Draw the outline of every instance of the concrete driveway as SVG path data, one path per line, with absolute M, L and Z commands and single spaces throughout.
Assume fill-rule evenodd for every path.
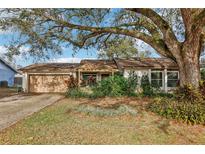
M 62 95 L 54 94 L 42 94 L 40 95 L 16 95 L 0 99 L 0 131 L 14 124 L 20 120 L 32 114 L 49 105 L 50 105 L 63 98 L 63 96 Z

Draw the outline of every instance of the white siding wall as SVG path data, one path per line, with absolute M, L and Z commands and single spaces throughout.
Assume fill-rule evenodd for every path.
M 138 78 L 138 85 L 141 85 L 141 79 L 143 75 L 148 75 L 149 71 L 148 69 L 146 70 L 124 70 L 123 76 L 126 78 L 128 78 L 130 74 L 130 73 L 134 72 L 135 76 L 136 74 Z
M 28 77 L 26 72 L 24 75 L 23 73 L 22 86 L 24 92 L 28 92 Z
M 151 83 L 151 74 L 152 70 L 151 69 L 143 70 L 130 70 L 126 69 L 125 71 L 124 69 L 123 76 L 126 78 L 128 78 L 131 72 L 134 72 L 138 77 L 138 84 L 140 87 L 141 83 L 141 79 L 143 75 L 148 75 L 150 81 Z M 161 90 L 162 90 L 166 92 L 170 91 L 171 90 L 175 89 L 175 87 L 171 88 L 172 87 L 167 87 L 167 74 L 168 70 L 166 69 L 162 70 L 158 70 L 162 72 L 162 85 Z

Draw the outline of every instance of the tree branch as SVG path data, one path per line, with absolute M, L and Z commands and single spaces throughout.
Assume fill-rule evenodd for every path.
M 192 17 L 192 13 L 190 9 L 185 8 L 181 8 L 180 10 L 182 15 L 183 22 L 185 27 L 185 31 L 191 32 L 190 31 L 190 30 L 192 26 L 192 20 L 194 20 L 190 17 Z
M 165 44 L 166 43 L 168 47 L 168 48 L 172 49 L 175 48 L 174 50 L 170 50 L 174 56 L 175 54 L 176 56 L 178 49 L 179 51 L 180 45 L 180 43 L 178 42 L 176 37 L 168 23 L 169 22 L 167 22 L 158 14 L 153 10 L 148 8 L 135 8 L 131 9 L 127 9 L 127 10 L 135 12 L 141 14 L 146 17 L 150 19 L 160 30 L 163 34 Z
M 194 23 L 197 24 L 195 25 L 200 24 L 200 26 L 201 26 L 205 25 L 205 9 L 197 9 L 200 10 L 200 13 L 198 13 L 194 20 Z
M 53 18 L 52 16 L 46 15 L 45 18 L 49 19 L 56 23 L 58 25 L 69 28 L 74 29 L 85 31 L 89 31 L 92 32 L 91 35 L 87 36 L 82 42 L 76 42 L 72 40 L 69 38 L 67 38 L 67 41 L 69 41 L 74 44 L 80 47 L 82 47 L 87 39 L 98 35 L 103 33 L 107 33 L 118 34 L 129 36 L 139 39 L 145 42 L 150 45 L 160 53 L 161 55 L 166 56 L 172 59 L 175 59 L 168 49 L 167 46 L 163 40 L 158 38 L 158 39 L 152 37 L 148 35 L 137 30 L 133 30 L 125 29 L 117 27 L 103 27 L 85 26 L 81 25 L 73 24 L 67 21 L 60 19 Z
M 141 19 L 137 20 L 139 21 L 128 23 L 121 24 L 117 27 L 123 27 L 136 26 L 134 27 L 139 26 L 143 27 L 147 30 L 148 30 L 151 35 L 155 37 L 161 38 L 161 35 L 156 26 L 145 18 Z
M 58 35 L 54 36 L 57 37 L 59 39 L 70 42 L 72 44 L 80 48 L 82 48 L 85 44 L 88 39 L 98 36 L 100 37 L 101 35 L 100 34 L 106 35 L 102 32 L 94 32 L 92 33 L 91 33 L 82 37 L 83 38 L 79 41 L 76 41 L 71 39 L 68 37 L 66 37 L 62 35 Z

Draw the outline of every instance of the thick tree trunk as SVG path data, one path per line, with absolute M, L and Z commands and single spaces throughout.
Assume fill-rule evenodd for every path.
M 187 42 L 183 44 L 183 48 L 177 53 L 181 53 L 176 57 L 177 61 L 176 59 L 179 68 L 180 82 L 180 86 L 183 87 L 185 86 L 183 85 L 191 85 L 197 88 L 199 87 L 200 75 L 200 56 L 201 44 L 199 43 L 195 43 L 198 42 L 194 40 L 191 42 Z
M 191 85 L 197 88 L 199 87 L 200 75 L 200 71 L 199 60 L 195 59 L 190 59 L 186 58 L 182 63 L 178 64 L 179 69 L 180 81 L 180 87 L 184 87 L 184 85 Z
M 185 41 L 180 45 L 178 57 L 175 56 L 177 62 L 179 67 L 180 77 L 180 86 L 182 87 L 187 84 L 191 85 L 198 89 L 199 85 L 199 82 L 201 78 L 200 75 L 200 55 L 202 48 L 202 42 L 203 38 L 202 33 L 203 29 L 200 25 L 195 23 L 196 21 L 196 14 L 202 10 L 190 9 L 181 9 L 182 16 L 185 28 Z

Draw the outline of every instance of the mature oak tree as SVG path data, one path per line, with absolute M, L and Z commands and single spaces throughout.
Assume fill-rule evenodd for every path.
M 19 54 L 18 49 L 22 46 L 29 46 L 29 53 L 32 55 L 42 56 L 51 51 L 60 53 L 60 47 L 63 45 L 67 46 L 71 44 L 75 47 L 86 48 L 93 46 L 98 47 L 117 36 L 127 36 L 141 40 L 153 47 L 159 54 L 175 61 L 179 67 L 180 79 L 180 84 L 182 87 L 186 84 L 191 84 L 198 88 L 200 77 L 199 58 L 204 44 L 205 9 L 163 9 L 136 8 L 132 9 L 1 9 L 2 16 L 0 24 L 1 28 L 5 30 L 15 30 L 14 38 L 14 42 L 8 46 L 12 54 Z
M 107 41 L 106 44 L 102 44 L 99 48 L 100 48 L 98 52 L 98 58 L 107 59 L 120 58 L 124 58 L 128 59 L 134 57 L 138 57 L 143 58 L 151 56 L 151 51 L 143 49 L 144 50 L 140 50 L 139 47 L 139 45 L 136 39 L 125 37 L 121 38 L 117 38 L 110 40 Z
M 139 56 L 139 52 L 136 45 L 136 41 L 134 39 L 124 38 L 118 38 L 111 40 L 106 43 L 106 45 L 102 45 L 101 49 L 98 52 L 98 57 L 101 58 L 105 59 L 122 58 L 129 58 Z

